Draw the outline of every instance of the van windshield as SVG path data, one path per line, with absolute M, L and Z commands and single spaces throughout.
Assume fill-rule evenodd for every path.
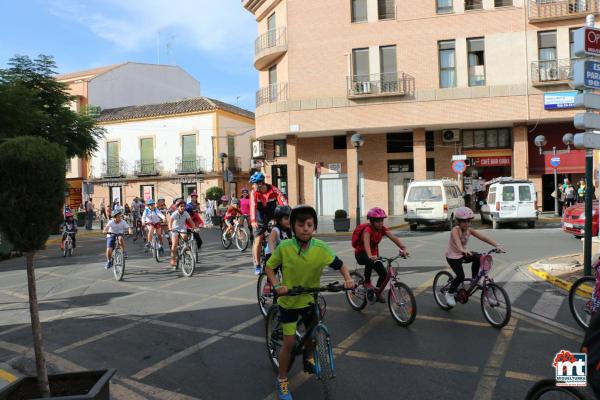
M 443 201 L 441 187 L 437 186 L 416 186 L 411 188 L 408 198 L 408 202 L 425 201 Z

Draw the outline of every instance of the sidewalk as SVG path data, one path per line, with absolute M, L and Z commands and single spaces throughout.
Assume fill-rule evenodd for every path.
M 333 221 L 333 216 L 326 216 L 322 217 L 319 217 L 317 235 L 315 236 L 351 236 L 353 231 L 356 226 L 356 220 L 353 218 L 351 218 L 350 223 L 350 228 L 349 232 L 335 232 Z M 384 222 L 387 227 L 394 230 L 402 228 L 409 225 L 404 221 L 404 216 L 389 216 Z M 369 222 L 365 217 L 361 219 L 361 223 Z
M 572 285 L 575 281 L 583 276 L 583 257 L 581 253 L 555 257 L 537 261 L 528 266 L 528 270 L 537 277 L 548 282 L 553 285 L 566 291 L 570 290 Z

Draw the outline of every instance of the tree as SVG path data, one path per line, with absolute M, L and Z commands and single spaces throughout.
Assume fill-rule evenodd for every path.
M 0 141 L 19 136 L 33 136 L 43 138 L 51 142 L 57 143 L 64 147 L 67 158 L 90 156 L 98 147 L 97 141 L 103 136 L 104 130 L 96 125 L 95 119 L 88 112 L 78 113 L 69 108 L 70 103 L 77 98 L 68 94 L 66 84 L 56 81 L 55 74 L 56 65 L 52 57 L 41 55 L 33 61 L 28 56 L 16 56 L 9 60 L 9 69 L 0 69 L 0 137 Z
M 0 193 L 0 202 L 9 212 L 0 214 L 0 229 L 14 245 L 15 249 L 26 254 L 29 301 L 38 383 L 40 394 L 47 398 L 50 394 L 38 308 L 35 275 L 33 264 L 34 253 L 43 248 L 52 231 L 60 221 L 65 185 L 65 151 L 61 146 L 38 137 L 27 136 L 5 140 L 0 146 L 0 171 L 3 171 L 3 189 Z
M 205 197 L 206 199 L 211 200 L 218 201 L 224 194 L 222 187 L 214 186 L 207 189 Z

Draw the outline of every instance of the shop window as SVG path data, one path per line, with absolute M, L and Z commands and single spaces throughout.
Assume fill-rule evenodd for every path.
M 412 132 L 408 132 L 404 133 L 387 133 L 387 153 L 409 153 L 413 151 L 413 137 Z
M 346 149 L 347 147 L 346 140 L 346 136 L 333 136 L 333 149 L 336 150 Z
M 503 148 L 507 148 L 511 146 L 511 130 L 509 129 L 499 129 L 498 132 L 498 147 Z
M 427 131 L 426 134 L 426 151 L 434 151 L 435 147 L 435 139 L 434 132 L 432 131 Z
M 410 160 L 388 160 L 388 173 L 399 173 L 414 172 L 414 164 L 412 159 Z
M 274 156 L 277 157 L 286 157 L 287 155 L 287 145 L 286 140 L 275 140 L 274 143 Z
M 498 131 L 496 130 L 487 130 L 486 133 L 486 147 L 498 147 Z
M 510 135 L 511 137 L 511 129 L 507 128 L 502 128 L 500 129 L 494 129 L 468 130 L 462 131 L 462 145 L 463 149 L 499 148 L 510 148 L 511 142 Z

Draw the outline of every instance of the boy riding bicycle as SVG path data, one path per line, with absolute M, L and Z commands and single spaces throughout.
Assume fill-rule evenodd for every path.
M 176 259 L 179 242 L 179 238 L 180 234 L 184 241 L 188 241 L 186 223 L 194 229 L 196 229 L 196 225 L 187 211 L 185 210 L 186 204 L 184 200 L 179 200 L 176 204 L 176 211 L 172 213 L 169 222 L 169 229 L 172 233 L 172 237 L 171 258 L 170 262 L 171 266 L 176 267 Z
M 285 297 L 288 289 L 299 286 L 307 288 L 319 288 L 322 271 L 327 266 L 340 271 L 344 278 L 346 288 L 354 288 L 355 284 L 343 262 L 333 252 L 326 243 L 312 237 L 317 227 L 317 213 L 311 206 L 302 205 L 294 208 L 290 216 L 290 223 L 295 235 L 294 239 L 281 242 L 269 259 L 265 269 L 269 280 L 280 296 L 278 303 L 284 338 L 283 343 L 279 356 L 279 375 L 276 380 L 277 395 L 280 400 L 292 400 L 288 385 L 287 372 L 291 359 L 291 354 L 295 345 L 295 335 L 298 318 L 302 316 L 308 329 L 313 322 L 312 305 L 313 299 L 311 295 L 307 294 L 290 297 Z M 281 266 L 283 270 L 283 279 L 279 282 L 274 270 Z M 307 364 L 314 364 L 311 354 L 311 349 L 304 349 L 307 355 Z
M 123 250 L 124 257 L 126 257 L 125 247 L 125 243 L 122 236 L 127 229 L 129 234 L 133 233 L 130 227 L 122 218 L 122 211 L 114 212 L 113 218 L 108 222 L 103 231 L 107 235 L 106 246 L 107 244 L 106 255 L 107 261 L 104 269 L 110 269 L 112 266 L 112 256 L 117 240 L 120 246 Z M 110 234 L 115 234 L 120 235 L 118 237 Z
M 472 263 L 471 270 L 474 279 L 479 271 L 481 254 L 467 250 L 466 246 L 471 235 L 480 240 L 491 245 L 500 251 L 504 251 L 503 247 L 499 244 L 471 227 L 471 222 L 474 217 L 473 211 L 467 207 L 461 207 L 456 210 L 454 215 L 458 225 L 454 227 L 451 231 L 448 247 L 445 254 L 447 262 L 456 275 L 456 277 L 452 282 L 449 289 L 445 294 L 445 299 L 448 305 L 452 307 L 456 305 L 454 295 L 465 277 L 462 264 L 465 263 Z
M 142 225 L 147 227 L 148 233 L 146 247 L 150 248 L 152 241 L 152 237 L 155 230 L 157 234 L 159 242 L 159 253 L 160 255 L 164 254 L 162 232 L 161 221 L 165 221 L 166 218 L 162 212 L 157 209 L 154 200 L 151 199 L 147 201 L 147 207 L 144 211 L 142 218 Z
M 237 199 L 233 199 L 231 205 L 228 206 L 224 216 L 224 221 L 227 227 L 227 228 L 223 234 L 223 238 L 225 239 L 231 236 L 233 232 L 235 219 L 242 215 L 241 210 L 239 206 L 241 202 Z
M 65 220 L 63 224 L 62 223 L 63 232 L 60 249 L 64 249 L 64 242 L 66 238 L 70 233 L 72 240 L 73 248 L 76 248 L 76 236 L 77 228 L 76 223 L 74 220 L 72 212 L 68 211 L 65 214 Z

